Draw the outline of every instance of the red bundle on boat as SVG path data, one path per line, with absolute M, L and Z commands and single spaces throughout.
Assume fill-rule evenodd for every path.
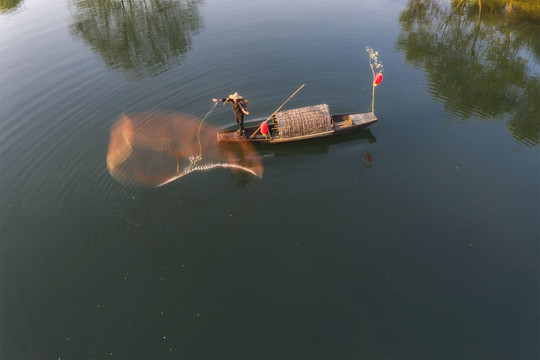
M 378 73 L 375 75 L 374 82 L 374 86 L 377 86 L 381 82 L 383 77 L 382 73 Z
M 262 122 L 264 123 L 261 123 L 260 130 L 261 128 L 261 133 L 264 135 L 268 134 L 268 124 L 266 122 Z

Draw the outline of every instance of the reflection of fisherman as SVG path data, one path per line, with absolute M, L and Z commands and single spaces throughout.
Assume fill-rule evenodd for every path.
M 230 95 L 226 98 L 218 99 L 212 99 L 212 101 L 216 102 L 220 101 L 224 103 L 231 102 L 233 106 L 233 110 L 235 115 L 236 121 L 239 126 L 238 133 L 242 135 L 244 131 L 243 124 L 244 114 L 249 116 L 249 112 L 245 109 L 250 100 L 245 99 L 236 92 L 234 94 Z

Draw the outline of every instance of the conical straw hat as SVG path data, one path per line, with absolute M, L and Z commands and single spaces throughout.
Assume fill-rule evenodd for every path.
M 239 100 L 244 98 L 237 93 L 239 92 L 235 92 L 234 94 L 229 95 L 229 98 L 235 100 Z

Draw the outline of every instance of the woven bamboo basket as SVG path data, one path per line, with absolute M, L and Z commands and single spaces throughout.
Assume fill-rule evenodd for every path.
M 274 117 L 274 122 L 279 131 L 279 135 L 284 138 L 301 136 L 325 132 L 333 130 L 332 120 L 330 114 L 328 104 L 319 104 L 321 105 L 316 105 L 278 112 Z

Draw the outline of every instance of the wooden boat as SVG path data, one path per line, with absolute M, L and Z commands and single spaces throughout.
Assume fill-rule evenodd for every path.
M 329 109 L 327 104 L 322 104 L 278 112 L 267 122 L 268 126 L 268 132 L 266 135 L 262 134 L 259 128 L 260 124 L 245 127 L 244 137 L 239 135 L 236 129 L 219 131 L 217 135 L 217 139 L 219 143 L 239 143 L 246 142 L 260 144 L 271 144 L 291 142 L 337 135 L 354 131 L 365 128 L 375 123 L 377 119 L 373 112 L 369 112 L 335 115 L 330 115 Z

